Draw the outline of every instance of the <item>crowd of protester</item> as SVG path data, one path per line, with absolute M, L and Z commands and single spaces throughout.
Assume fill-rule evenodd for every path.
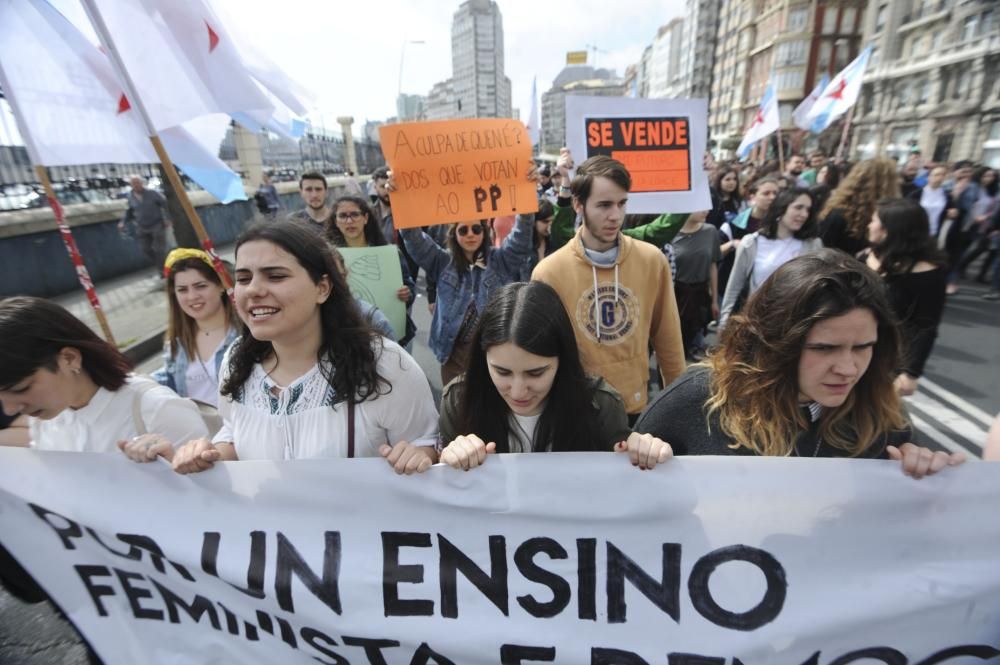
M 643 471 L 681 455 L 739 455 L 882 458 L 916 479 L 962 462 L 963 457 L 917 446 L 900 398 L 914 392 L 932 349 L 946 300 L 973 261 L 982 260 L 978 280 L 993 279 L 988 299 L 1000 298 L 1000 204 L 996 171 L 967 164 L 898 167 L 884 158 L 843 165 L 818 154 L 790 157 L 786 173 L 772 162 L 750 169 L 735 163 L 712 166 L 712 209 L 647 217 L 626 215 L 631 176 L 625 166 L 610 157 L 594 157 L 576 167 L 567 149 L 555 166 L 529 172 L 538 189 L 539 213 L 505 220 L 475 219 L 449 225 L 396 229 L 392 214 L 393 178 L 385 169 L 375 173 L 370 194 L 359 190 L 329 203 L 325 177 L 307 172 L 299 182 L 305 210 L 251 226 L 235 245 L 235 295 L 231 301 L 207 253 L 177 248 L 163 261 L 169 316 L 163 367 L 150 378 L 134 375 L 125 357 L 57 304 L 28 296 L 0 300 L 0 396 L 5 414 L 0 443 L 49 450 L 124 454 L 138 463 L 164 458 L 180 473 L 207 472 L 219 461 L 383 457 L 397 474 L 421 473 L 438 461 L 467 472 L 499 453 L 614 451 Z M 409 314 L 406 335 L 398 343 L 376 305 L 352 296 L 338 248 L 396 246 L 404 278 L 395 295 L 411 310 L 423 270 L 432 317 L 429 339 L 445 386 L 437 408 L 427 377 L 405 348 L 416 330 Z M 3 553 L 2 577 L 12 589 L 32 588 L 21 569 Z M 663 390 L 649 402 L 651 355 Z M 986 457 L 1000 457 L 1000 441 L 986 446 Z

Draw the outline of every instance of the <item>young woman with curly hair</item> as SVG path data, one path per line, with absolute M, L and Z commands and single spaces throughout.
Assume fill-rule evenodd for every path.
M 824 246 L 841 250 L 853 256 L 867 247 L 867 227 L 881 199 L 900 197 L 899 175 L 894 161 L 887 159 L 874 159 L 864 161 L 854 166 L 830 196 L 820 213 L 820 235 Z
M 930 451 L 910 443 L 912 433 L 894 384 L 900 348 L 900 335 L 880 277 L 859 261 L 837 250 L 823 249 L 784 263 L 750 299 L 743 313 L 734 316 L 722 334 L 720 344 L 704 364 L 694 367 L 657 397 L 636 424 L 636 430 L 650 433 L 672 445 L 675 454 L 879 458 L 901 461 L 904 473 L 918 478 L 964 461 L 964 455 Z

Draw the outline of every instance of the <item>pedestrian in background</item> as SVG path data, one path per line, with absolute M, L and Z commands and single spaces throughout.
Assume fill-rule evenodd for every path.
M 269 173 L 266 172 L 262 174 L 262 179 L 255 196 L 258 205 L 258 209 L 271 220 L 275 220 L 282 206 L 280 200 L 278 193 Z
M 873 159 L 864 161 L 854 166 L 833 192 L 819 213 L 820 224 L 819 228 L 823 246 L 838 249 L 854 257 L 867 247 L 867 227 L 880 200 L 899 197 L 899 179 L 894 161 L 887 159 Z
M 130 177 L 131 190 L 128 195 L 126 212 L 118 227 L 120 232 L 127 233 L 132 224 L 135 228 L 135 236 L 146 259 L 159 271 L 166 255 L 168 222 L 165 217 L 166 201 L 162 194 L 145 188 L 146 180 L 140 176 L 135 175 Z M 162 272 L 159 277 L 163 278 Z
M 676 266 L 675 291 L 685 353 L 687 357 L 695 361 L 701 360 L 704 352 L 696 343 L 707 324 L 719 318 L 718 291 L 718 262 L 722 259 L 717 230 L 706 223 L 707 211 L 698 211 L 690 214 L 672 243 Z

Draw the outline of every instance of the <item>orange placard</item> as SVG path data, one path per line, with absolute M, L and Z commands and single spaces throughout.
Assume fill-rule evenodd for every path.
M 538 206 L 535 184 L 527 179 L 528 170 L 533 166 L 530 138 L 523 123 L 509 119 L 468 119 L 394 124 L 380 127 L 380 137 L 383 154 L 393 174 L 396 190 L 391 195 L 394 225 L 399 229 L 536 212 Z
M 608 155 L 624 164 L 632 176 L 632 192 L 676 192 L 689 191 L 692 187 L 688 130 L 688 119 L 683 117 L 617 117 L 613 118 L 586 118 L 587 157 L 598 155 Z

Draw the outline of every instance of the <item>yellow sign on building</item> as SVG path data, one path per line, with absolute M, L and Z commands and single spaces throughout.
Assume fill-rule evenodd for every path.
M 587 64 L 588 55 L 587 51 L 571 51 L 566 53 L 566 65 L 583 65 Z

